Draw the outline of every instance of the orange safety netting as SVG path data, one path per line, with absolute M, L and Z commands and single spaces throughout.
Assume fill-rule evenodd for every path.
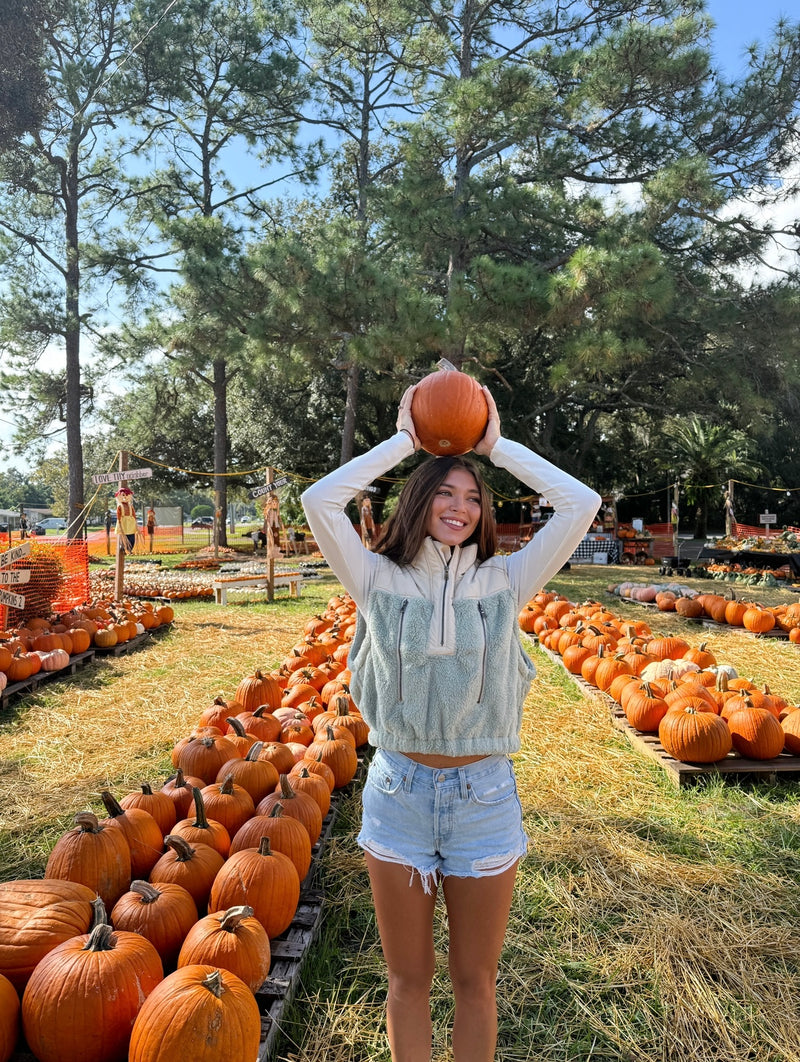
M 22 609 L 0 604 L 0 626 L 7 628 L 16 627 L 35 617 L 47 617 L 54 612 L 64 612 L 89 599 L 90 590 L 87 543 L 82 539 L 59 539 L 46 541 L 31 539 L 31 550 L 28 555 L 15 561 L 3 570 L 30 570 L 30 579 L 25 583 L 2 588 L 21 595 L 26 599 Z M 0 550 L 8 543 L 2 542 Z

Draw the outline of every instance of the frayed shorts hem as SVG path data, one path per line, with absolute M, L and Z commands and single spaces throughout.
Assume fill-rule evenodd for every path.
M 357 842 L 363 851 L 379 861 L 404 867 L 409 873 L 408 887 L 412 887 L 417 876 L 425 894 L 430 895 L 448 878 L 452 877 L 460 879 L 490 877 L 499 875 L 512 868 L 526 855 L 526 850 L 498 856 L 484 861 L 485 865 L 474 869 L 472 873 L 456 874 L 443 872 L 441 868 L 436 866 L 427 869 L 423 869 L 410 864 L 406 858 L 382 847 L 358 840 Z

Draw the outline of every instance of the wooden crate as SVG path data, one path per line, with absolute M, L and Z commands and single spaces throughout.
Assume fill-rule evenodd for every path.
M 607 703 L 614 727 L 625 735 L 633 748 L 658 764 L 664 769 L 670 781 L 679 787 L 695 784 L 700 780 L 712 777 L 720 777 L 727 781 L 740 782 L 754 780 L 773 782 L 779 780 L 792 781 L 800 778 L 800 757 L 785 753 L 772 760 L 755 760 L 744 757 L 733 751 L 723 760 L 712 764 L 690 764 L 674 759 L 665 751 L 656 734 L 643 734 L 629 724 L 621 707 L 610 697 L 578 675 L 573 674 L 564 669 L 565 673 L 569 675 L 583 693 L 601 698 Z M 528 637 L 527 641 L 563 668 L 563 664 L 559 656 Z
M 59 679 L 69 674 L 75 674 L 78 670 L 94 660 L 96 650 L 93 648 L 71 656 L 68 664 L 55 671 L 41 671 L 27 679 L 20 682 L 9 684 L 0 692 L 0 710 L 4 710 L 11 700 L 35 691 L 45 683 Z
M 700 780 L 718 776 L 727 781 L 741 782 L 750 780 L 773 782 L 780 780 L 792 781 L 800 778 L 800 757 L 784 753 L 772 760 L 755 760 L 744 757 L 735 752 L 730 752 L 725 759 L 712 764 L 689 764 L 676 760 L 665 751 L 656 734 L 645 734 L 638 731 L 629 724 L 622 709 L 604 694 L 600 694 L 610 703 L 612 721 L 615 728 L 623 732 L 633 748 L 657 763 L 665 770 L 670 781 L 678 787 L 696 784 Z

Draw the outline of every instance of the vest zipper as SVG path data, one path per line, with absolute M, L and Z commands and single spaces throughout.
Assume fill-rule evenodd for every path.
M 442 598 L 441 638 L 440 643 L 443 648 L 445 641 L 446 613 L 445 615 L 447 593 L 449 578 L 449 565 L 452 558 L 452 552 L 450 558 L 444 563 L 444 574 Z
M 399 618 L 397 642 L 398 680 L 398 700 L 403 701 L 403 683 L 402 660 L 402 648 L 401 644 L 403 632 L 405 613 L 410 600 L 404 599 L 401 605 Z
M 483 647 L 481 667 L 481 677 L 479 693 L 477 700 L 479 704 L 482 700 L 485 684 L 488 643 L 487 621 L 485 611 L 482 602 L 478 600 L 477 605 L 481 621 L 483 632 Z

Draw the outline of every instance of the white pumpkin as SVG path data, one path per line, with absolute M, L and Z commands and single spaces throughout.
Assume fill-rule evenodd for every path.
M 684 674 L 701 670 L 697 664 L 683 659 L 675 660 L 669 658 L 659 661 L 655 661 L 647 665 L 640 674 L 640 678 L 644 681 L 652 681 L 662 678 L 677 679 Z

